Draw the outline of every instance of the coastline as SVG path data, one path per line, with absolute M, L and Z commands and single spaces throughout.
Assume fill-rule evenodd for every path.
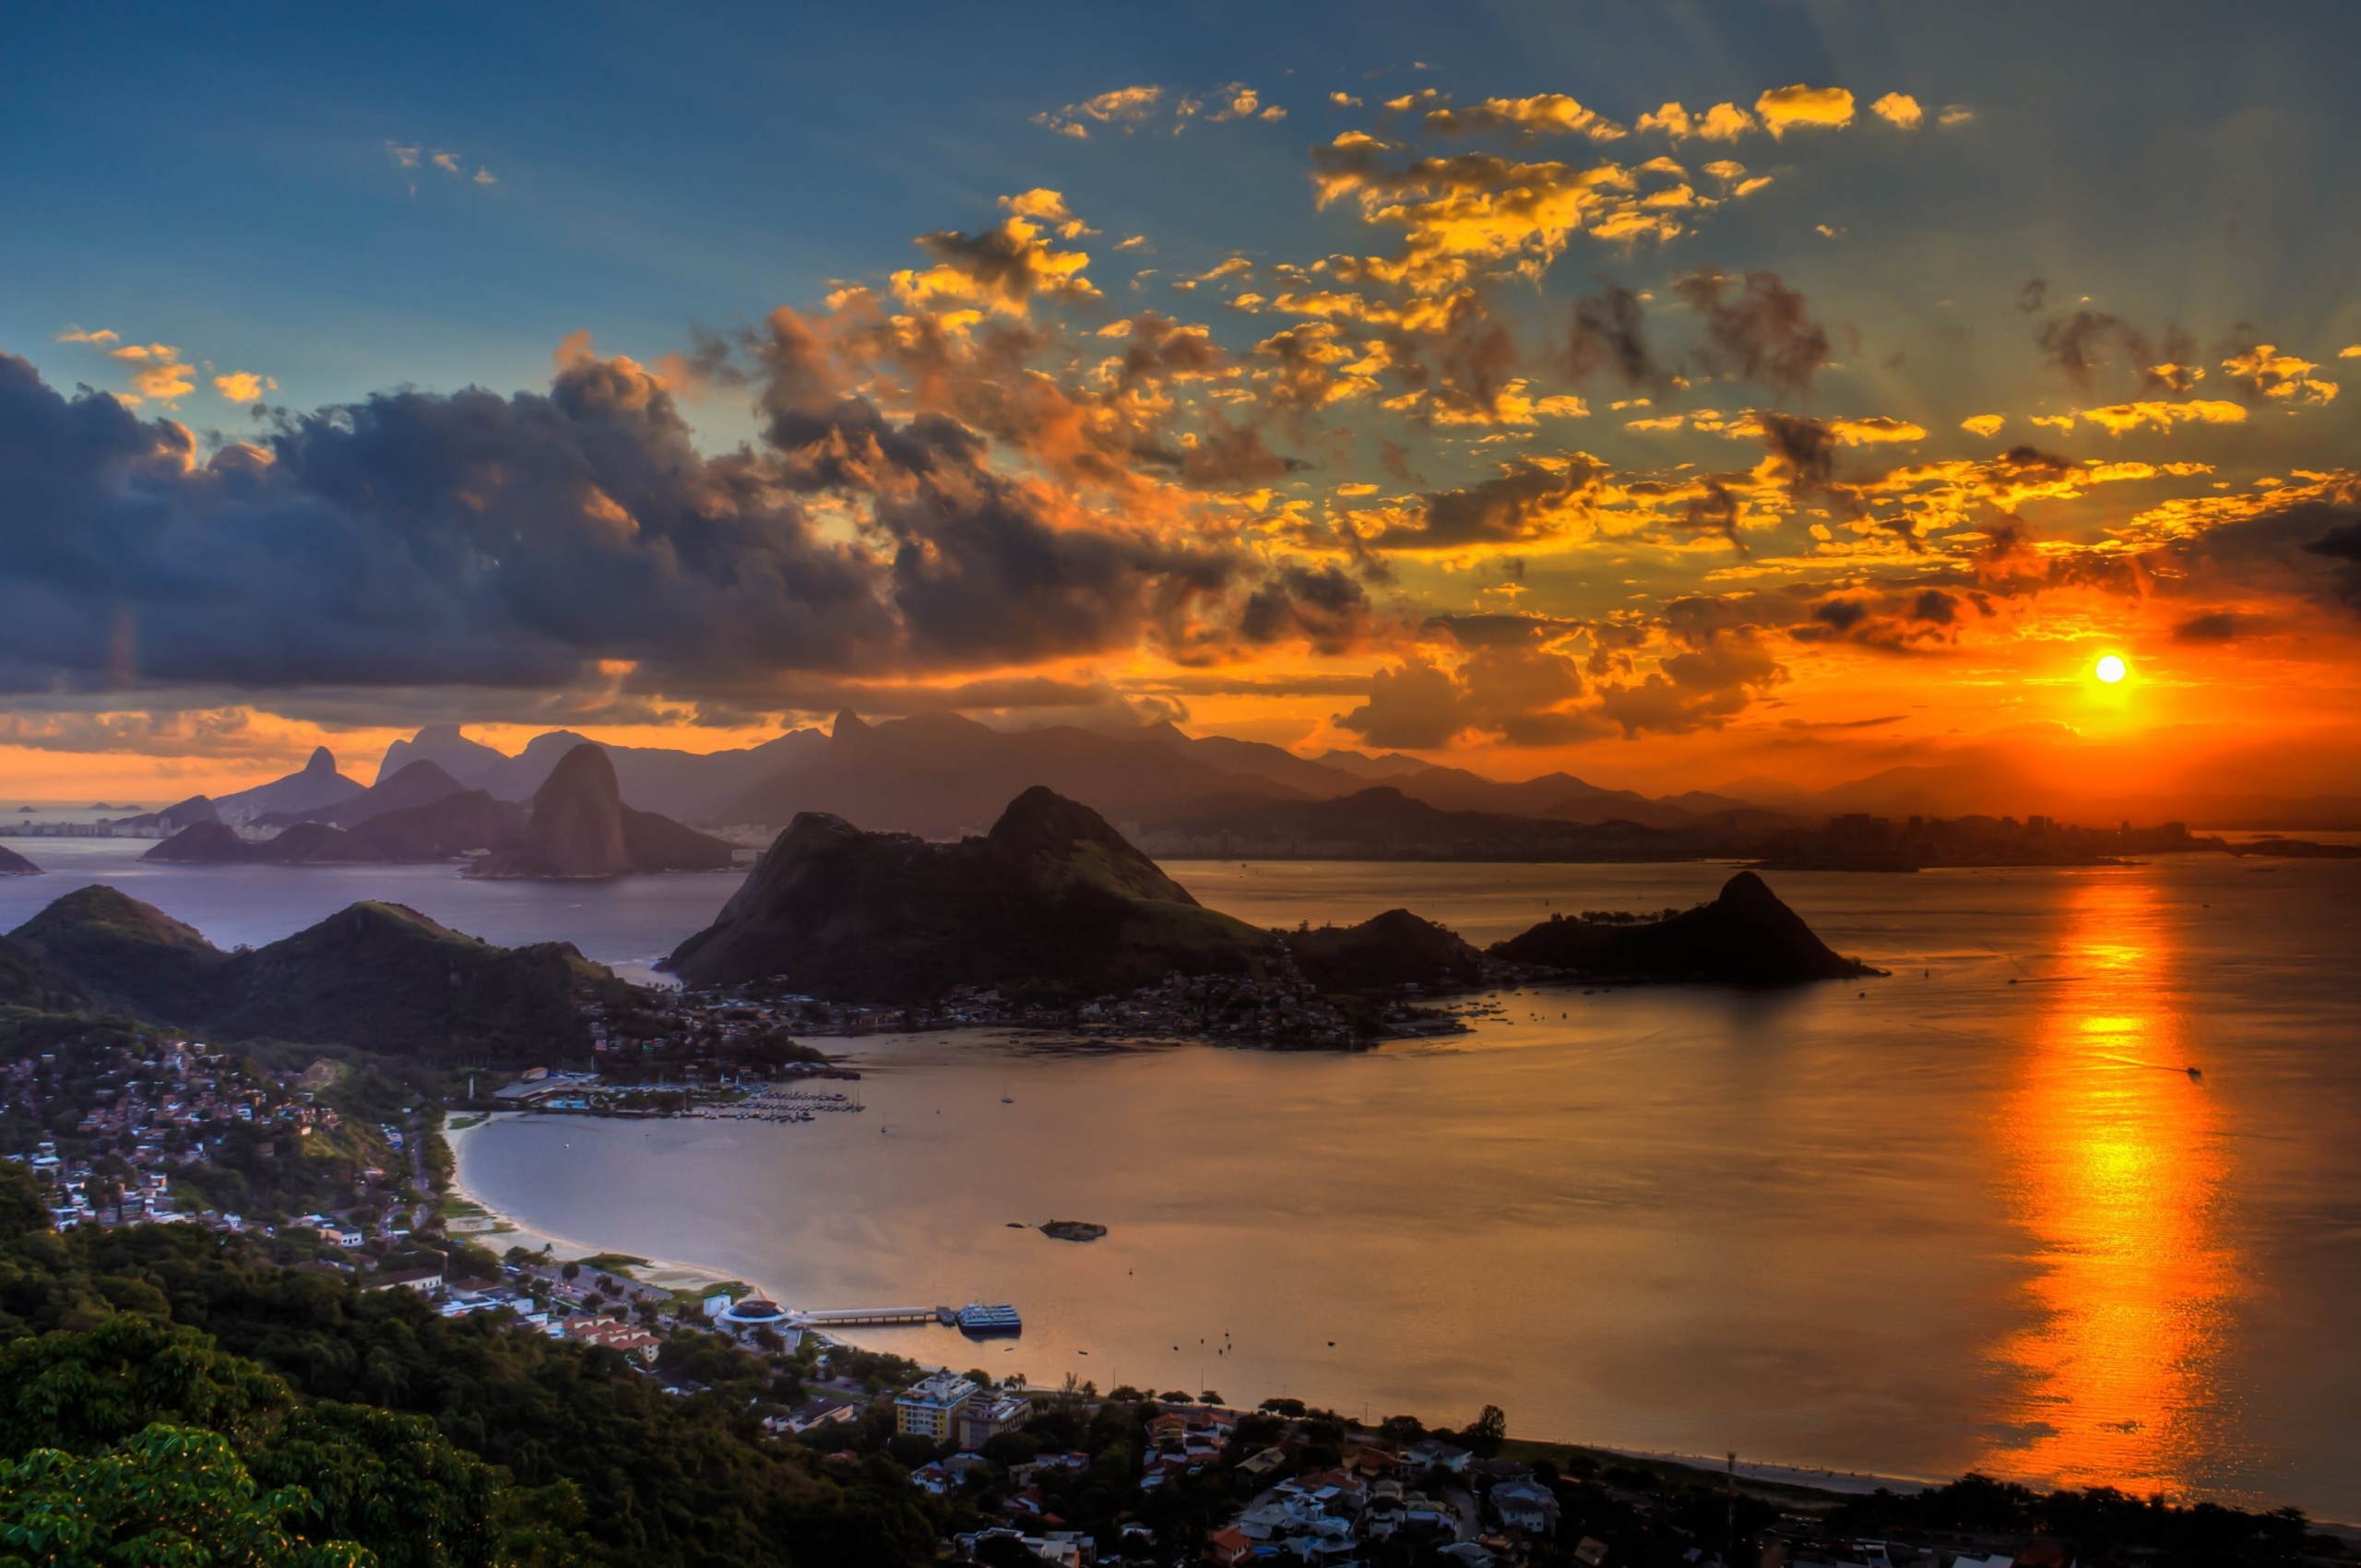
M 1903 1496 L 1946 1485 L 1959 1478 L 1891 1474 L 1741 1457 L 1734 1467 L 1740 1481 L 1843 1499 L 1866 1497 L 1882 1490 Z M 530 1111 L 494 1111 L 461 1128 L 443 1132 L 453 1157 L 450 1195 L 465 1199 L 505 1229 L 495 1235 L 513 1239 L 507 1245 L 548 1246 L 559 1257 L 585 1258 L 611 1250 L 599 1243 L 542 1230 L 488 1203 L 466 1183 L 464 1142 L 496 1121 L 524 1120 Z M 1726 1474 L 1730 1467 L 1723 1456 L 1590 1443 L 1572 1437 L 1531 1437 L 1511 1434 L 1508 1444 L 1540 1450 L 1572 1450 L 1690 1468 L 1709 1479 Z M 772 1300 L 783 1299 L 760 1281 L 676 1260 L 653 1259 L 630 1270 L 632 1277 L 658 1288 L 689 1290 L 727 1283 L 745 1284 Z M 2313 1516 L 2308 1522 L 2312 1528 L 2361 1545 L 2361 1525 Z M 813 1332 L 825 1340 L 867 1349 L 891 1349 L 864 1342 L 855 1334 L 839 1328 Z M 919 1361 L 928 1370 L 952 1371 L 952 1365 Z M 1074 1042 L 1098 1050 L 1110 1049 L 1106 1041 Z
M 475 1134 L 499 1121 L 520 1120 L 534 1114 L 527 1111 L 492 1111 L 461 1128 L 445 1128 L 442 1134 L 452 1155 L 452 1173 L 448 1194 L 471 1204 L 502 1229 L 459 1238 L 501 1253 L 510 1246 L 545 1247 L 560 1259 L 581 1259 L 611 1250 L 601 1245 L 536 1228 L 490 1203 L 467 1182 L 464 1145 Z M 647 1285 L 684 1292 L 734 1282 L 750 1286 L 758 1293 L 769 1294 L 762 1281 L 746 1279 L 700 1265 L 653 1257 L 630 1270 L 631 1277 Z

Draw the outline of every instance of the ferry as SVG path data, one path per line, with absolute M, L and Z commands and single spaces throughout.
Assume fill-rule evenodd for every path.
M 957 1324 L 962 1332 L 972 1338 L 1021 1336 L 1022 1324 L 1017 1309 L 1009 1304 L 988 1305 L 971 1302 L 957 1313 Z

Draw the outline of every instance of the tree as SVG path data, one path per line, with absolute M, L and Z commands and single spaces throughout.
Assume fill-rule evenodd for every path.
M 1497 1455 L 1506 1434 L 1505 1415 L 1498 1406 L 1487 1404 L 1477 1420 L 1462 1433 L 1462 1440 L 1468 1448 L 1481 1457 L 1491 1457 Z
M 51 1214 L 41 1187 L 29 1170 L 14 1161 L 0 1162 L 0 1241 L 10 1241 L 18 1237 L 48 1230 L 51 1227 Z
M 354 1542 L 303 1533 L 313 1502 L 299 1487 L 262 1492 L 227 1440 L 219 1433 L 157 1423 L 105 1453 L 86 1456 L 44 1447 L 0 1469 L 0 1537 L 10 1562 L 49 1568 L 77 1568 L 102 1563 L 208 1563 L 228 1568 L 365 1568 L 372 1554 Z
M 366 1542 L 381 1568 L 450 1568 L 495 1562 L 502 1532 L 492 1520 L 505 1489 L 501 1476 L 480 1460 L 455 1448 L 427 1418 L 330 1401 L 294 1411 L 278 1434 L 251 1457 L 251 1469 L 260 1483 L 306 1492 L 326 1534 Z
M 291 1393 L 281 1380 L 249 1361 L 218 1351 L 209 1336 L 126 1313 L 109 1318 L 85 1333 L 54 1332 L 0 1347 L 0 1456 L 15 1458 L 37 1449 L 62 1449 L 79 1455 L 96 1455 L 155 1424 L 215 1430 L 234 1438 L 257 1436 L 272 1420 L 292 1405 Z

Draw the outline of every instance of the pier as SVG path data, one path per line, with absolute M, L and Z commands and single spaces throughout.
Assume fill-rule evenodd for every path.
M 819 1328 L 836 1326 L 955 1323 L 957 1316 L 956 1309 L 929 1306 L 908 1306 L 792 1312 L 789 1319 L 795 1326 Z

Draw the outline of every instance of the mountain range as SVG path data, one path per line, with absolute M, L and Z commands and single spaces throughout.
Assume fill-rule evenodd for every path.
M 1375 757 L 1335 751 L 1315 761 L 1270 744 L 1219 736 L 1192 737 L 1168 723 L 1116 733 L 1069 726 L 1003 731 L 954 714 L 928 714 L 871 725 L 848 710 L 827 731 L 798 730 L 750 749 L 705 754 L 654 748 L 608 746 L 623 800 L 634 807 L 710 826 L 777 828 L 803 812 L 825 812 L 934 839 L 983 833 L 1010 799 L 1037 783 L 1087 804 L 1124 828 L 1180 816 L 1206 801 L 1244 796 L 1276 802 L 1328 800 L 1355 794 L 1380 778 L 1406 795 L 1450 810 L 1478 810 L 1574 822 L 1625 821 L 1666 828 L 1686 826 L 1711 814 L 1755 810 L 1743 801 L 1700 795 L 1671 802 L 1596 786 L 1561 772 L 1508 784 L 1396 754 Z M 537 737 L 514 757 L 469 738 L 448 724 L 392 743 L 380 767 L 379 785 L 428 762 L 459 785 L 515 802 L 528 798 L 582 737 L 562 730 Z
M 1168 723 L 1113 732 L 1068 725 L 1004 731 L 954 714 L 929 714 L 872 724 L 847 710 L 827 730 L 798 729 L 750 748 L 705 753 L 650 747 L 607 746 L 623 802 L 631 808 L 718 830 L 776 831 L 804 811 L 833 812 L 880 828 L 942 839 L 985 832 L 1007 800 L 1036 783 L 1087 803 L 1125 830 L 1167 843 L 1160 831 L 1252 805 L 1340 801 L 1377 785 L 1445 812 L 1681 832 L 1818 827 L 1841 813 L 1939 816 L 2007 813 L 2104 822 L 2178 820 L 2279 828 L 2361 824 L 2361 797 L 2281 798 L 2260 791 L 2113 797 L 2078 814 L 2074 800 L 1998 752 L 1899 766 L 1816 792 L 1763 778 L 1661 797 L 1600 787 L 1561 771 L 1508 782 L 1403 754 L 1332 751 L 1309 758 L 1275 745 L 1221 736 L 1192 737 Z M 585 737 L 567 730 L 542 733 L 514 756 L 468 737 L 457 725 L 437 725 L 390 744 L 367 790 L 338 772 L 325 749 L 300 773 L 215 802 L 197 797 L 137 821 L 167 831 L 198 821 L 282 823 L 308 817 L 348 828 L 376 813 L 422 802 L 404 796 L 424 783 L 434 798 L 473 790 L 510 805 L 527 802 Z

